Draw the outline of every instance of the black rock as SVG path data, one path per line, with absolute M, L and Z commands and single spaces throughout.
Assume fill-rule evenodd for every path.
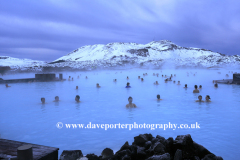
M 205 156 L 202 160 L 223 160 L 223 158 L 218 156 L 216 156 L 213 154 L 209 154 Z
M 144 134 L 148 141 L 151 141 L 153 137 L 152 134 Z
M 166 145 L 166 139 L 164 137 L 157 135 L 156 137 L 165 147 Z
M 152 143 L 151 141 L 147 141 L 144 146 L 146 148 L 144 149 L 149 149 L 151 147 Z
M 144 146 L 147 141 L 148 141 L 146 136 L 142 134 L 141 134 L 138 136 L 134 137 L 134 144 L 138 145 L 139 146 Z
M 127 140 L 124 145 L 120 148 L 120 151 L 123 150 L 127 149 L 131 150 L 131 148 Z
M 62 154 L 60 155 L 60 159 L 58 160 L 75 160 L 79 158 L 83 157 L 82 151 L 80 150 L 63 150 Z
M 103 159 L 108 158 L 114 155 L 113 150 L 109 148 L 105 148 L 102 152 L 101 155 Z
M 193 146 L 193 141 L 190 134 L 186 134 L 188 135 L 181 135 L 177 136 L 174 142 L 175 145 L 185 146 L 188 145 Z
M 131 160 L 131 156 L 130 158 L 128 155 L 126 155 L 120 160 Z
M 152 148 L 155 154 L 164 154 L 165 152 L 165 146 L 160 142 L 155 142 L 157 143 L 153 144 L 151 148 Z
M 198 156 L 194 156 L 194 160 L 201 160 Z
M 154 155 L 154 151 L 151 147 L 147 150 L 145 150 L 146 155 L 148 156 L 146 157 L 150 157 Z
M 206 149 L 206 148 L 199 144 L 195 142 L 193 142 L 194 147 L 196 151 L 196 155 L 201 159 L 205 157 L 206 155 L 211 154 L 213 154 L 211 152 Z
M 85 156 L 89 159 L 87 160 L 100 160 L 100 159 L 97 155 L 93 154 L 88 154 Z
M 182 160 L 182 151 L 179 149 L 178 148 L 175 154 L 174 159 L 175 160 Z
M 137 154 L 137 149 L 139 148 L 135 145 L 131 145 L 130 147 L 132 152 L 132 154 Z
M 152 156 L 145 160 L 171 160 L 170 155 L 169 153 L 166 153 L 162 155 L 156 155 Z
M 151 141 L 152 143 L 153 144 L 154 144 L 160 140 L 158 139 L 154 137 L 154 139 L 153 137 Z
M 193 143 L 193 141 L 190 134 L 186 134 L 188 135 L 183 135 L 177 136 L 173 144 L 173 148 L 175 153 L 177 149 L 183 150 L 182 151 L 183 159 L 193 159 L 195 155 L 196 155 L 195 150 Z
M 144 159 L 148 156 L 147 155 L 144 150 L 146 148 L 142 147 L 138 147 L 137 152 L 137 159 L 140 160 L 146 160 Z
M 172 150 L 173 146 L 173 143 L 174 141 L 172 137 L 170 137 L 164 142 L 166 142 L 166 146 L 165 144 L 166 148 L 165 151 L 169 153 L 171 153 L 169 154 L 174 156 L 175 153 L 173 149 Z
M 127 150 L 117 151 L 113 157 L 113 159 L 121 159 L 125 156 L 128 155 L 126 156 L 130 157 L 132 153 L 129 149 L 125 149 Z

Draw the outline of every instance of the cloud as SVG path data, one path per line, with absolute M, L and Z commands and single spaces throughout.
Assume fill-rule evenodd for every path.
M 51 61 L 64 55 L 84 45 L 103 44 L 114 42 L 126 42 L 147 43 L 153 40 L 161 40 L 165 39 L 170 40 L 180 46 L 203 48 L 208 49 L 226 54 L 239 54 L 239 49 L 238 45 L 240 34 L 240 12 L 238 8 L 240 2 L 232 0 L 228 1 L 210 1 L 204 0 L 200 1 L 180 0 L 153 0 L 143 1 L 145 0 L 131 1 L 127 0 L 111 1 L 102 0 L 96 1 L 91 1 L 85 0 L 79 1 L 75 0 L 71 1 L 63 0 L 59 1 L 55 0 L 30 1 L 26 0 L 17 1 L 9 0 L 7 1 L 1 1 L 0 10 L 0 55 L 25 56 L 28 58 Z M 42 50 L 41 54 L 36 54 L 36 50 Z M 44 51 L 49 54 L 46 58 Z M 24 54 L 22 48 L 26 49 Z

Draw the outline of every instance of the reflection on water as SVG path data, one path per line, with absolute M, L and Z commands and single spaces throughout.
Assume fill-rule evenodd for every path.
M 78 110 L 80 110 L 80 103 L 76 103 L 75 108 Z
M 128 116 L 129 120 L 133 120 L 134 115 L 133 112 L 133 110 L 136 108 L 127 108 L 128 112 L 129 112 Z
M 41 104 L 41 109 L 43 113 L 46 113 L 46 110 L 45 105 L 47 104 Z
M 54 104 L 56 107 L 57 109 L 59 106 L 59 102 L 57 101 L 58 102 L 54 102 Z
M 56 147 L 60 147 L 59 154 L 66 149 L 81 149 L 84 154 L 91 153 L 101 154 L 102 150 L 107 147 L 117 150 L 128 140 L 129 142 L 133 141 L 133 137 L 143 133 L 151 133 L 154 137 L 158 134 L 167 138 L 171 136 L 175 138 L 179 134 L 191 134 L 194 140 L 202 145 L 215 154 L 221 156 L 225 159 L 232 159 L 231 154 L 239 158 L 240 154 L 237 149 L 239 144 L 235 139 L 240 139 L 239 123 L 240 119 L 240 101 L 239 99 L 240 85 L 227 85 L 219 84 L 219 88 L 214 88 L 213 79 L 223 79 L 224 74 L 219 74 L 215 71 L 198 70 L 198 72 L 191 70 L 163 70 L 162 73 L 158 70 L 133 71 L 124 70 L 121 74 L 117 74 L 113 71 L 106 73 L 101 71 L 97 72 L 83 72 L 74 74 L 73 72 L 63 73 L 64 79 L 70 76 L 74 77 L 74 81 L 54 82 L 40 82 L 11 84 L 12 87 L 6 88 L 4 84 L 0 84 L 1 93 L 0 100 L 0 133 L 3 138 L 11 139 L 19 141 L 24 141 L 24 137 L 28 134 L 27 142 L 32 143 Z M 199 122 L 201 127 L 199 130 L 187 129 L 183 130 L 177 129 L 168 129 L 164 130 L 160 129 L 151 130 L 147 129 L 133 129 L 130 131 L 126 129 L 110 129 L 106 131 L 99 129 L 58 129 L 55 127 L 57 122 L 68 123 L 88 124 L 90 122 L 98 124 L 114 124 L 122 123 L 130 124 L 134 122 L 138 123 L 157 124 L 167 123 L 186 124 Z M 138 107 L 125 109 L 129 96 L 133 97 L 133 101 Z M 204 102 L 200 103 L 196 101 L 201 94 L 205 102 L 205 95 L 210 95 L 212 102 L 208 103 Z M 168 76 L 176 74 L 176 76 L 171 79 L 176 81 L 176 84 L 172 81 L 165 83 L 162 74 Z M 193 93 L 194 85 L 201 85 L 203 86 L 199 93 Z M 132 88 L 125 88 L 127 82 L 126 77 L 129 76 L 129 81 Z M 40 97 L 45 97 L 47 104 L 40 104 Z M 76 103 L 74 99 L 76 95 L 80 96 L 81 103 Z M 60 96 L 60 102 L 53 102 L 55 96 Z M 157 102 L 156 98 L 157 94 L 160 94 L 162 100 Z M 222 138 L 227 136 L 235 137 L 227 141 Z M 25 74 L 24 78 L 32 77 L 32 74 Z M 137 78 L 139 75 L 144 78 L 144 82 Z M 19 133 L 14 126 L 23 129 Z M 159 85 L 153 85 L 154 81 L 159 81 Z M 100 84 L 101 88 L 96 88 L 96 83 Z M 159 77 L 153 75 L 153 73 L 159 73 Z M 148 72 L 148 76 L 141 76 Z M 188 88 L 183 88 L 186 83 Z M 183 85 L 177 85 L 178 81 Z M 80 139 L 82 143 L 76 143 Z M 89 79 L 84 79 L 86 75 Z M 117 82 L 112 81 L 117 78 Z M 116 137 L 122 137 L 117 140 Z M 81 74 L 78 79 L 76 77 Z M 224 146 L 232 146 L 227 148 Z

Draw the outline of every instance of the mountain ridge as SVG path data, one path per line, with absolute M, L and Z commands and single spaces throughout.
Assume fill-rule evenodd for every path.
M 153 41 L 146 44 L 141 44 L 129 42 L 119 42 L 109 43 L 105 45 L 103 44 L 86 45 L 74 50 L 71 52 L 49 63 L 41 61 L 37 61 L 26 59 L 22 60 L 27 62 L 25 66 L 23 65 L 17 67 L 13 65 L 10 66 L 11 68 L 21 70 L 21 67 L 30 69 L 35 70 L 40 70 L 48 68 L 54 68 L 83 69 L 87 69 L 89 70 L 97 68 L 128 67 L 126 66 L 143 67 L 151 67 L 156 68 L 169 67 L 173 67 L 177 68 L 182 67 L 199 67 L 203 68 L 225 66 L 229 66 L 240 67 L 240 55 L 234 55 L 232 56 L 223 54 L 209 50 L 191 47 L 183 47 L 179 46 L 168 40 L 161 40 L 159 41 Z M 1 61 L 4 60 L 0 56 L 0 66 L 2 65 Z

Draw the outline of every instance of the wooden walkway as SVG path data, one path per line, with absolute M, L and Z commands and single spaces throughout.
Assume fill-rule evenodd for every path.
M 57 148 L 45 146 L 34 144 L 27 143 L 23 142 L 16 141 L 5 139 L 1 139 L 0 137 L 0 159 L 5 158 L 17 158 L 17 148 L 23 145 L 27 145 L 28 144 L 32 145 L 33 155 L 33 159 L 36 160 L 58 160 L 58 152 L 59 148 Z

